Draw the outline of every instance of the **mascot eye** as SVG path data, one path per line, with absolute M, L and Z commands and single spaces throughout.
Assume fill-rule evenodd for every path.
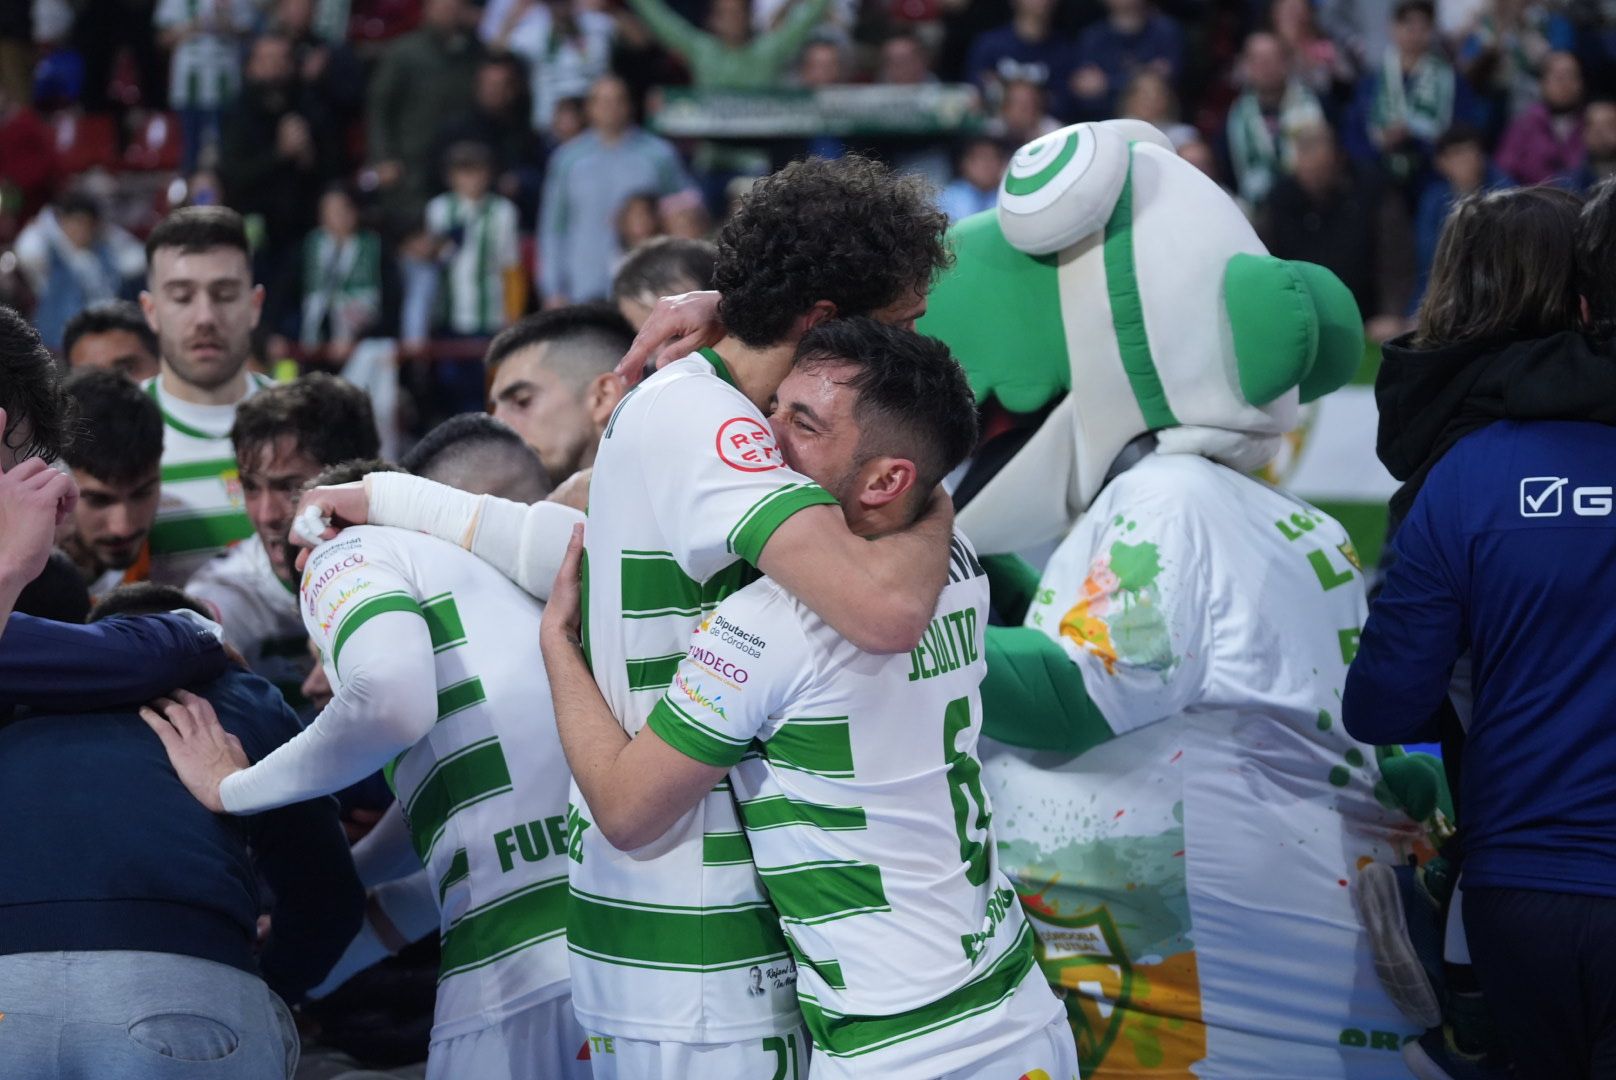
M 1018 150 L 1003 181 L 999 202 L 999 221 L 1005 238 L 1013 247 L 1029 255 L 1048 255 L 1066 248 L 1105 225 L 1125 184 L 1130 164 L 1130 143 L 1122 133 L 1104 124 L 1079 124 L 1043 137 Z

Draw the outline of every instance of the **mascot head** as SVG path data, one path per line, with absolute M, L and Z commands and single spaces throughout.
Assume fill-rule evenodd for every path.
M 1115 120 L 1076 125 L 1042 137 L 1017 152 L 1000 189 L 998 209 L 963 220 L 950 232 L 957 264 L 935 286 L 920 330 L 945 340 L 965 367 L 980 404 L 994 402 L 1012 414 L 1047 414 L 1040 427 L 961 512 L 960 522 L 983 552 L 1018 550 L 1062 535 L 1095 498 L 1126 446 L 1152 432 L 1159 452 L 1198 453 L 1245 471 L 1266 464 L 1297 420 L 1298 405 L 1336 389 L 1351 377 L 1363 352 L 1362 322 L 1354 299 L 1339 279 L 1320 266 L 1270 257 L 1238 206 L 1214 182 L 1176 155 L 1167 139 L 1148 123 Z

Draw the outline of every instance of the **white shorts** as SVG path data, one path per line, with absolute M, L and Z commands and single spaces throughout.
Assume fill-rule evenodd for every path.
M 946 1075 L 942 1080 L 1056 1080 L 1078 1080 L 1080 1074 L 1075 1040 L 1068 1021 L 1064 1016 L 1053 1021 L 1034 1036 L 1013 1047 L 1003 1050 L 991 1059 Z
M 806 1080 L 809 1074 L 809 1039 L 804 1028 L 769 1038 L 719 1044 L 693 1044 L 632 1040 L 591 1032 L 588 1037 L 594 1080 L 696 1080 L 703 1077 L 713 1080 Z
M 575 1017 L 569 994 L 526 1008 L 489 1027 L 431 1043 L 428 1055 L 427 1080 L 589 1080 L 591 1073 L 585 1033 Z

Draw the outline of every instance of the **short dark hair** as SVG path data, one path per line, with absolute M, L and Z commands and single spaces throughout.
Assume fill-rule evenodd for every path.
M 238 406 L 230 435 L 238 461 L 244 463 L 253 451 L 283 436 L 293 435 L 300 450 L 322 465 L 330 465 L 356 458 L 374 457 L 379 451 L 379 439 L 370 398 L 364 391 L 340 378 L 320 371 L 303 375 L 289 383 L 275 385 L 248 398 Z
M 138 305 L 128 300 L 111 300 L 96 303 L 86 307 L 69 319 L 64 329 L 62 355 L 70 358 L 74 345 L 85 335 L 122 331 L 136 335 L 145 349 L 154 357 L 159 356 L 159 344 L 156 334 L 147 323 Z
M 88 588 L 72 559 L 64 552 L 58 549 L 51 553 L 42 572 L 21 590 L 14 605 L 14 611 L 38 618 L 77 624 L 83 623 L 91 610 L 91 600 Z
M 475 458 L 487 463 L 486 455 L 497 454 L 525 472 L 528 490 L 533 502 L 543 498 L 553 487 L 548 473 L 534 450 L 508 425 L 486 413 L 463 413 L 449 418 L 428 432 L 400 460 L 403 469 L 415 475 L 435 477 L 453 471 Z
M 1607 178 L 1593 187 L 1587 195 L 1578 222 L 1575 258 L 1577 292 L 1588 304 L 1588 332 L 1600 337 L 1616 336 L 1616 178 Z
M 1474 145 L 1484 153 L 1486 148 L 1486 139 L 1481 131 L 1468 123 L 1460 122 L 1452 125 L 1439 136 L 1434 145 L 1434 154 L 1438 156 L 1455 147 L 1467 145 Z
M 16 310 L 0 303 L 0 408 L 5 411 L 4 443 L 22 458 L 38 456 L 52 462 L 58 457 L 68 436 L 71 405 L 62 388 L 60 372 L 56 362 L 37 332 Z M 20 431 L 26 427 L 27 439 L 20 442 Z
M 337 463 L 326 468 L 307 483 L 306 488 L 341 485 L 361 480 L 370 473 L 383 472 L 401 473 L 405 471 L 400 465 L 378 458 L 372 457 L 354 459 Z
M 1530 339 L 1578 328 L 1582 320 L 1573 260 L 1566 254 L 1577 250 L 1580 197 L 1559 188 L 1532 187 L 1471 195 L 1461 200 L 1450 214 L 1438 241 L 1427 290 L 1418 311 L 1415 343 L 1418 348 L 1434 348 L 1463 342 L 1505 338 Z
M 595 302 L 568 306 L 529 315 L 499 333 L 490 344 L 485 359 L 488 372 L 492 373 L 515 352 L 543 343 L 571 346 L 564 372 L 578 390 L 597 374 L 612 370 L 634 341 L 634 331 L 616 308 L 608 303 Z
M 58 218 L 73 215 L 85 215 L 98 222 L 103 218 L 100 206 L 93 198 L 81 191 L 68 191 L 58 198 L 54 206 L 55 213 Z
M 250 261 L 251 251 L 243 219 L 236 211 L 224 206 L 186 206 L 173 211 L 154 228 L 146 242 L 146 254 L 149 267 L 160 249 L 177 248 L 186 253 L 194 254 L 222 247 L 237 249 Z
M 854 416 L 859 426 L 861 459 L 890 454 L 911 458 L 917 467 L 916 510 L 923 506 L 932 489 L 975 450 L 978 432 L 975 399 L 963 369 L 942 341 L 862 317 L 827 320 L 808 330 L 798 345 L 793 364 L 808 371 L 827 364 L 852 366 L 857 371 L 842 384 L 855 392 Z
M 927 290 L 934 275 L 952 261 L 943 239 L 948 218 L 936 207 L 934 194 L 923 179 L 896 174 L 883 164 L 856 154 L 834 160 L 810 159 L 795 162 L 756 182 L 718 233 L 713 285 L 722 295 L 719 314 L 726 328 L 748 346 L 762 347 L 782 342 L 796 320 L 822 299 L 834 303 L 839 316 L 866 315 L 901 299 L 909 289 Z
M 146 475 L 160 464 L 164 440 L 162 412 L 156 402 L 123 374 L 105 369 L 86 369 L 71 375 L 64 386 L 76 412 L 75 436 L 62 455 L 67 465 L 106 483 L 130 483 Z
M 628 253 L 618 265 L 613 275 L 612 294 L 614 299 L 669 295 L 693 285 L 695 289 L 711 289 L 717 248 L 711 241 L 678 237 L 657 237 L 643 243 Z
M 1435 8 L 1433 0 L 1398 0 L 1393 9 L 1393 22 L 1400 22 L 1409 15 L 1414 14 L 1422 15 L 1427 21 L 1435 24 Z
M 95 605 L 88 621 L 93 623 L 110 617 L 160 614 L 178 610 L 191 610 L 211 620 L 218 616 L 201 602 L 177 587 L 150 582 L 142 582 L 121 586 L 104 595 Z

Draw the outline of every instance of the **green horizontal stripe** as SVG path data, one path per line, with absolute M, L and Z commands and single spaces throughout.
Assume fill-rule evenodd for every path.
M 773 533 L 789 518 L 802 510 L 815 505 L 836 505 L 836 500 L 818 485 L 803 484 L 781 489 L 764 497 L 745 515 L 729 536 L 729 548 L 749 564 L 755 567 L 763 550 Z
M 445 594 L 422 601 L 421 610 L 427 623 L 434 652 L 441 652 L 464 643 L 466 638 L 464 627 L 456 603 L 450 594 Z
M 663 614 L 695 615 L 701 611 L 701 585 L 684 572 L 669 552 L 625 552 L 621 561 L 621 613 L 629 617 Z
M 808 965 L 833 989 L 846 991 L 846 985 L 842 970 L 838 961 L 832 960 L 828 961 L 809 961 Z
M 753 861 L 752 853 L 743 833 L 738 832 L 706 833 L 703 838 L 703 865 L 708 866 L 740 865 L 749 864 Z
M 799 1001 L 806 1024 L 813 1038 L 815 1052 L 837 1057 L 857 1056 L 925 1035 L 993 1009 L 1009 998 L 1030 972 L 1033 964 L 1033 941 L 1030 925 L 1024 925 L 1015 945 L 997 960 L 987 971 L 937 1002 L 893 1016 L 840 1015 L 824 1010 L 812 996 L 799 992 Z
M 796 864 L 784 867 L 758 868 L 759 875 L 782 920 L 812 925 L 865 913 L 891 910 L 884 892 L 879 867 L 866 863 L 828 861 Z
M 684 755 L 702 763 L 727 768 L 733 766 L 746 754 L 749 742 L 738 743 L 697 720 L 664 696 L 654 705 L 646 724 L 664 742 Z
M 446 931 L 442 938 L 440 980 L 490 964 L 536 944 L 556 938 L 565 932 L 568 901 L 566 877 L 557 877 L 533 884 L 468 913 Z
M 369 598 L 354 606 L 342 620 L 334 637 L 331 650 L 333 667 L 340 675 L 340 660 L 343 647 L 360 628 L 372 619 L 380 615 L 392 612 L 412 612 L 417 615 L 421 615 L 421 609 L 414 599 L 404 592 L 389 592 Z
M 219 549 L 252 536 L 254 531 L 251 523 L 243 511 L 228 510 L 219 512 L 157 520 L 149 533 L 150 550 L 154 557 Z
M 684 657 L 684 652 L 665 656 L 640 659 L 626 660 L 629 691 L 660 690 L 670 686 L 679 664 Z
M 438 891 L 438 895 L 441 909 L 444 902 L 448 889 L 469 876 L 469 862 L 467 849 L 461 848 L 456 850 L 451 859 L 450 865 L 440 881 Z
M 237 472 L 237 460 L 232 456 L 189 462 L 160 465 L 160 479 L 163 484 L 168 484 L 191 480 L 220 478 Z
M 777 766 L 831 778 L 852 778 L 854 767 L 848 719 L 844 717 L 824 718 L 789 718 L 764 744 L 764 754 L 771 763 Z
M 486 701 L 487 697 L 480 678 L 474 677 L 441 689 L 437 693 L 437 719 L 442 720 L 456 713 Z
M 422 862 L 426 862 L 449 817 L 458 810 L 510 790 L 512 783 L 507 763 L 497 738 L 490 737 L 471 744 L 439 762 L 417 788 L 405 809 L 413 841 Z
M 867 825 L 865 810 L 858 807 L 828 806 L 796 801 L 781 794 L 739 803 L 740 816 L 745 827 L 750 830 L 760 830 L 797 825 L 807 825 L 827 831 L 853 831 L 866 829 Z
M 568 947 L 579 955 L 618 965 L 664 970 L 713 971 L 743 968 L 788 955 L 775 912 L 765 902 L 707 909 L 669 905 L 614 903 L 610 899 L 572 888 L 567 918 Z

